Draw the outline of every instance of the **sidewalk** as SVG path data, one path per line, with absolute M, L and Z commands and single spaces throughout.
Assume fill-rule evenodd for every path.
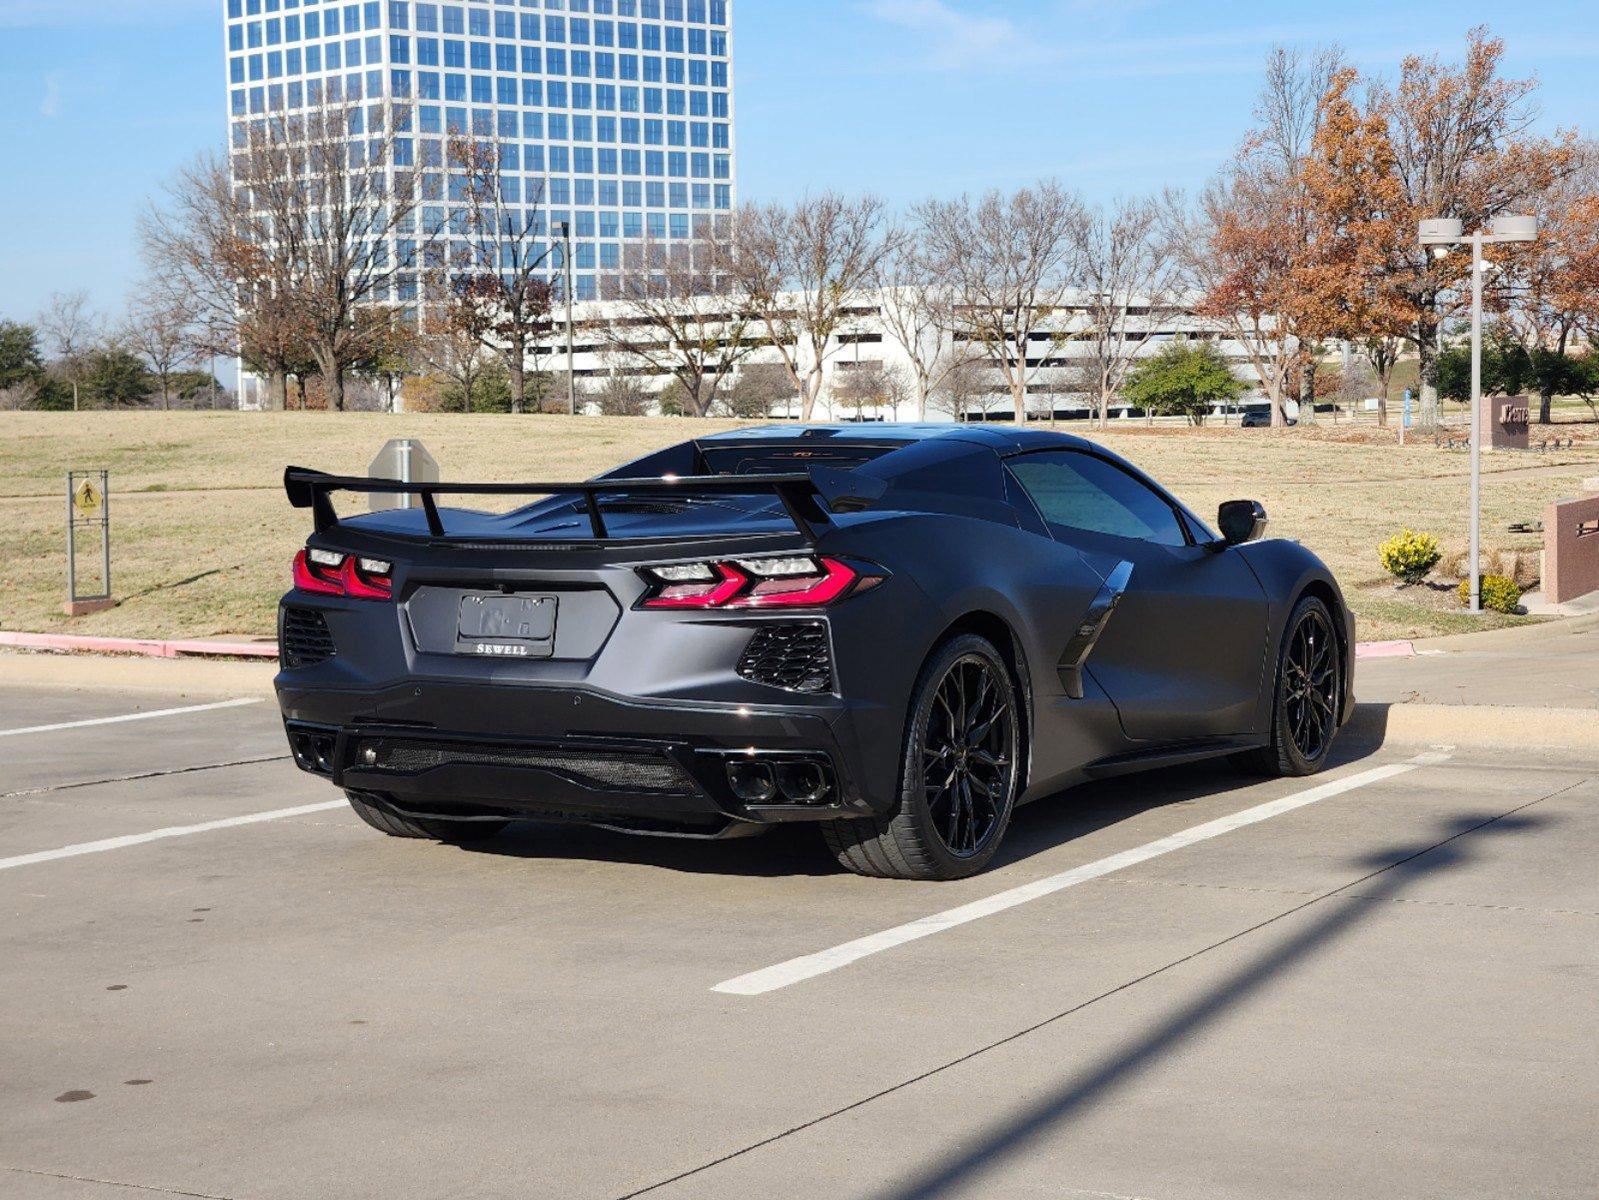
M 1599 710 L 1599 614 L 1551 623 L 1415 641 L 1416 658 L 1362 659 L 1356 667 L 1357 696 L 1362 703 L 1493 706 Z M 1596 732 L 1599 736 L 1599 713 L 1595 716 Z

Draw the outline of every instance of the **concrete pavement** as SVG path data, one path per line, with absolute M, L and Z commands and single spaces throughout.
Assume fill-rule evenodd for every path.
M 1599 1189 L 1598 1009 L 1599 753 L 1346 743 L 1320 779 L 1256 781 L 1214 764 L 1094 785 L 1022 810 L 995 872 L 950 886 L 884 883 L 842 875 L 806 829 L 721 845 L 669 843 L 523 823 L 472 851 L 383 838 L 356 821 L 326 786 L 291 769 L 270 704 L 212 709 L 213 695 L 0 686 L 0 732 L 160 711 L 174 715 L 0 737 L 0 1193 L 25 1199 L 169 1194 L 244 1197 L 1077 1197 L 1593 1196 Z M 1084 868 L 1218 821 L 1227 831 L 758 997 L 715 993 L 720 981 Z M 7 865 L 47 850 L 71 856 Z

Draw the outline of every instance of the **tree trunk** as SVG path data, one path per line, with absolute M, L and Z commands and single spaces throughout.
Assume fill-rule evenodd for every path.
M 814 369 L 808 373 L 801 391 L 802 406 L 801 419 L 803 423 L 808 423 L 812 420 L 815 407 L 819 399 L 822 382 L 822 372 L 818 369 Z
M 1435 313 L 1434 301 L 1423 301 L 1421 316 L 1418 322 L 1416 341 L 1418 352 L 1420 403 L 1423 411 L 1437 412 L 1439 403 L 1437 384 L 1437 339 L 1439 328 Z
M 329 401 L 329 407 L 334 411 L 345 412 L 345 385 L 344 370 L 342 365 L 334 367 L 332 371 L 325 373 L 324 381 L 328 389 Z
M 296 383 L 299 401 L 299 408 L 302 412 L 308 410 L 307 382 L 304 375 L 296 375 Z
M 278 370 L 274 370 L 268 373 L 267 386 L 267 408 L 272 411 L 285 411 L 288 406 L 288 378 L 285 372 Z
M 1552 424 L 1552 409 L 1553 393 L 1552 389 L 1545 388 L 1540 390 L 1539 395 L 1540 399 L 1538 424 L 1547 425 Z
M 1301 425 L 1312 425 L 1316 424 L 1315 403 L 1315 390 L 1318 361 L 1312 356 L 1307 361 L 1301 373 L 1301 383 L 1299 401 L 1299 414 L 1298 419 Z
M 511 398 L 511 412 L 516 415 L 523 414 L 525 407 L 526 381 L 526 362 L 525 347 L 520 337 L 513 340 L 508 363 Z

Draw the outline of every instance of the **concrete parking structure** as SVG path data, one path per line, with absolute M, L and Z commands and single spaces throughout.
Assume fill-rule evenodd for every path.
M 629 1196 L 696 1197 L 1196 1197 L 1593 1195 L 1599 1182 L 1595 924 L 1599 919 L 1599 752 L 1348 743 L 1325 777 L 1261 782 L 1214 764 L 1092 786 L 1023 809 L 994 872 L 952 885 L 887 883 L 843 875 L 803 830 L 735 843 L 675 843 L 524 823 L 472 850 L 379 838 L 291 766 L 271 703 L 210 707 L 226 697 L 0 686 L 0 957 L 0 1193 L 22 1197 Z M 987 910 L 757 995 L 715 991 L 720 984 L 970 907 Z

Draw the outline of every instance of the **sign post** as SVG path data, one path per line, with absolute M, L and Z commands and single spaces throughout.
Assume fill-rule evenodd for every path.
M 106 610 L 116 605 L 112 597 L 109 516 L 108 471 L 69 472 L 67 478 L 68 557 L 69 597 L 64 609 L 66 615 L 76 617 Z M 97 590 L 83 590 L 79 572 L 80 540 L 93 541 L 98 534 L 101 562 Z
M 438 464 L 420 441 L 413 439 L 393 439 L 386 444 L 369 466 L 369 478 L 394 480 L 405 483 L 437 483 L 440 479 Z M 370 498 L 370 511 L 380 511 L 398 508 L 410 508 L 418 505 L 418 498 L 411 494 L 373 493 Z

